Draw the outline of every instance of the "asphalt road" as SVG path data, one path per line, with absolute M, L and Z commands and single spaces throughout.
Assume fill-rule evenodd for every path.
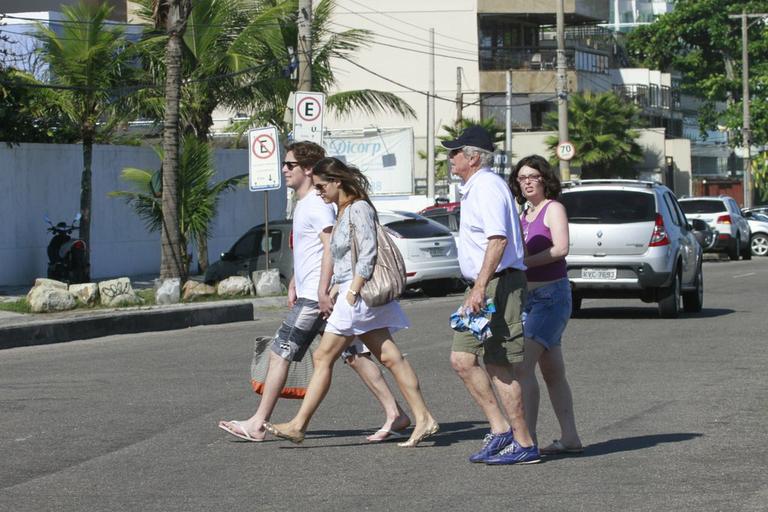
M 278 315 L 257 321 L 0 351 L 0 511 L 180 511 L 409 510 L 761 511 L 768 510 L 768 451 L 764 429 L 768 419 L 768 352 L 765 348 L 768 311 L 768 258 L 748 262 L 706 262 L 705 267 L 705 311 L 673 320 L 658 319 L 655 306 L 633 301 L 584 300 L 584 315 L 571 321 L 563 341 L 579 425 L 587 450 L 583 456 L 547 460 L 541 464 L 518 467 L 489 467 L 467 463 L 466 457 L 476 449 L 488 425 L 448 364 L 450 337 L 447 319 L 460 298 L 405 300 L 404 306 L 415 326 L 396 338 L 419 374 L 428 404 L 443 427 L 440 436 L 416 449 L 401 449 L 393 444 L 366 445 L 363 435 L 379 426 L 383 415 L 352 371 L 338 365 L 332 390 L 315 417 L 305 444 L 296 447 L 285 441 L 242 443 L 216 428 L 216 420 L 248 417 L 257 403 L 247 383 L 253 335 L 273 333 L 280 319 Z M 543 387 L 539 437 L 545 443 L 559 434 Z M 273 420 L 289 419 L 299 403 L 282 400 Z

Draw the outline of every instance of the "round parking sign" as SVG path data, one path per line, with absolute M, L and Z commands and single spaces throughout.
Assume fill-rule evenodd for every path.
M 576 152 L 574 145 L 569 141 L 564 141 L 559 143 L 556 150 L 556 154 L 560 160 L 569 161 L 575 156 Z
M 318 119 L 322 113 L 322 108 L 320 102 L 314 97 L 310 96 L 302 97 L 296 106 L 299 117 L 304 121 L 310 122 Z
M 268 159 L 274 154 L 276 147 L 274 139 L 270 135 L 262 134 L 254 138 L 251 148 L 252 153 L 256 158 L 263 159 Z

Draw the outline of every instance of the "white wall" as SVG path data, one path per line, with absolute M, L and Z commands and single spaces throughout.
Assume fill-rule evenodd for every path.
M 46 274 L 47 263 L 46 248 L 50 239 L 43 217 L 47 212 L 53 222 L 65 221 L 70 222 L 79 209 L 80 179 L 82 168 L 82 150 L 80 145 L 24 144 L 12 147 L 0 143 L 0 237 L 0 285 L 25 285 Z M 159 162 L 152 148 L 139 147 L 96 145 L 93 156 L 93 208 L 91 234 L 91 274 L 94 279 L 159 272 L 160 254 L 159 234 L 147 232 L 142 221 L 123 200 L 108 197 L 107 192 L 132 188 L 118 177 L 124 167 L 155 169 L 159 167 Z M 209 243 L 209 254 L 212 262 L 250 227 L 264 221 L 264 192 L 254 193 L 242 189 L 223 195 L 219 205 L 219 212 L 212 226 L 212 237 Z M 217 150 L 213 159 L 220 179 L 247 172 L 247 150 Z M 286 198 L 285 188 L 269 193 L 270 220 L 284 218 Z
M 454 100 L 456 95 L 457 66 L 463 67 L 464 104 L 478 100 L 479 83 L 476 0 L 453 0 L 449 2 L 437 0 L 375 2 L 371 0 L 337 0 L 337 7 L 333 16 L 332 30 L 341 32 L 351 27 L 370 30 L 374 35 L 374 44 L 355 53 L 352 59 L 368 69 L 410 88 L 426 92 L 429 88 L 429 28 L 435 28 L 435 53 L 442 56 L 435 56 L 435 87 L 437 96 Z M 360 128 L 371 125 L 386 127 L 411 125 L 414 129 L 415 151 L 426 149 L 427 116 L 427 97 L 380 78 L 342 59 L 333 59 L 333 65 L 338 84 L 337 90 L 374 89 L 395 93 L 410 104 L 417 112 L 417 119 L 405 120 L 401 116 L 360 114 L 344 119 L 325 118 L 326 128 Z M 435 99 L 435 132 L 440 135 L 440 126 L 453 123 L 456 116 L 456 103 Z M 415 177 L 426 177 L 426 161 L 415 156 Z M 464 108 L 464 117 L 479 118 L 479 106 Z

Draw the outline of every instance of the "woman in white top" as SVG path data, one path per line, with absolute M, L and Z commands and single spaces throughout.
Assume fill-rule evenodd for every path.
M 427 408 L 422 395 L 417 376 L 392 339 L 391 332 L 408 327 L 408 321 L 397 301 L 375 307 L 368 307 L 359 295 L 360 290 L 372 275 L 377 253 L 376 228 L 376 211 L 368 196 L 369 181 L 360 171 L 334 158 L 324 158 L 313 167 L 313 181 L 320 196 L 328 203 L 335 203 L 338 209 L 337 220 L 331 239 L 331 251 L 334 262 L 333 283 L 338 286 L 338 297 L 319 346 L 314 353 L 315 369 L 305 397 L 297 415 L 287 423 L 276 425 L 265 423 L 265 429 L 275 435 L 299 444 L 303 441 L 309 421 L 326 394 L 331 384 L 333 365 L 357 335 L 384 366 L 390 370 L 406 400 L 412 409 L 416 423 L 409 440 L 397 445 L 403 447 L 415 447 L 421 441 L 438 432 L 439 426 Z M 353 268 L 351 250 L 351 236 L 355 237 L 357 260 Z

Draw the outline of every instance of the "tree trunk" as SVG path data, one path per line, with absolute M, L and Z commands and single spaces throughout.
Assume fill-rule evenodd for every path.
M 187 247 L 179 225 L 178 167 L 179 153 L 179 110 L 181 79 L 182 37 L 191 6 L 191 0 L 172 0 L 168 7 L 166 27 L 169 37 L 166 48 L 166 76 L 165 93 L 166 105 L 163 136 L 162 195 L 162 212 L 163 222 L 161 236 L 161 259 L 160 278 L 180 278 L 185 282 L 188 272 Z
M 80 208 L 81 218 L 79 224 L 78 236 L 85 242 L 86 249 L 85 260 L 86 275 L 90 280 L 90 252 L 91 248 L 90 239 L 90 233 L 92 202 L 92 156 L 94 137 L 92 130 L 86 129 L 83 133 L 82 149 L 83 153 L 83 168 L 81 176 L 81 183 Z
M 198 236 L 196 241 L 198 253 L 198 267 L 199 273 L 204 274 L 209 265 L 208 250 L 208 239 L 203 236 Z

